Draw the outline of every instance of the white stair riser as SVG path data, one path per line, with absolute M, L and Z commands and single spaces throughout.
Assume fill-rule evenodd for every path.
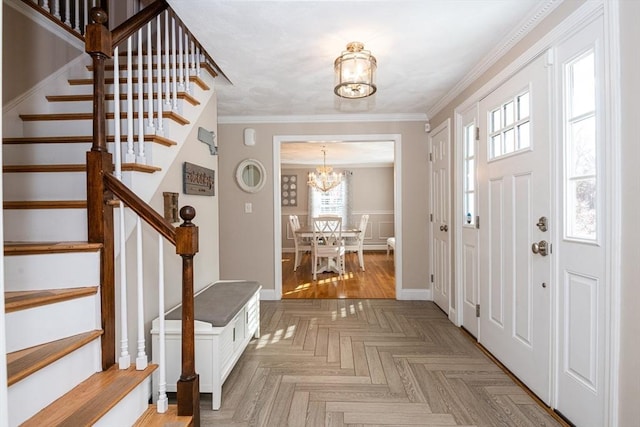
M 9 411 L 9 425 L 13 427 L 22 423 L 59 397 L 96 372 L 100 370 L 100 339 L 96 340 L 78 349 L 70 354 L 13 385 L 8 390 L 8 407 L 13 409 Z
M 93 427 L 106 427 L 129 426 L 133 425 L 140 416 L 145 412 L 148 407 L 148 403 L 151 393 L 151 380 L 148 378 L 142 382 L 106 414 L 93 425 Z
M 68 164 L 86 164 L 86 153 L 91 149 L 91 143 L 62 143 L 60 144 L 15 144 L 3 145 L 3 161 L 5 165 Z M 113 148 L 109 147 L 110 151 Z
M 47 342 L 52 341 L 96 329 L 100 329 L 99 308 L 99 301 L 98 294 L 70 300 L 6 314 L 7 333 L 6 337 L 7 353 L 27 348 Z
M 44 165 L 67 164 L 86 164 L 86 154 L 91 148 L 91 143 L 68 143 L 66 144 L 29 144 L 24 146 L 14 145 L 3 145 L 3 160 L 5 165 Z M 147 164 L 153 164 L 153 153 L 159 150 L 171 150 L 171 148 L 154 142 L 146 141 L 144 145 L 145 156 L 147 159 Z M 126 162 L 125 154 L 127 153 L 128 147 L 126 142 L 121 142 L 122 161 Z M 137 152 L 138 148 L 137 136 L 135 136 L 133 146 L 134 152 Z M 108 143 L 107 145 L 109 152 L 114 153 L 114 143 Z M 122 134 L 121 141 L 127 141 L 127 136 Z M 50 176 L 55 179 L 54 175 Z
M 38 121 L 28 121 L 23 123 L 23 136 L 28 137 L 66 136 L 73 135 L 93 135 L 93 125 L 91 120 L 40 120 Z M 183 126 L 171 119 L 165 117 L 163 120 L 163 127 L 164 129 L 163 136 L 170 138 L 172 129 Z M 107 120 L 106 132 L 109 136 L 115 134 L 114 127 L 114 120 Z M 147 119 L 145 115 L 143 119 L 143 129 L 144 133 L 149 134 L 147 127 Z M 137 135 L 139 119 L 134 119 L 134 134 Z M 122 120 L 121 127 L 121 134 L 127 134 L 127 129 Z
M 74 113 L 91 111 L 92 107 L 92 100 L 86 101 L 62 101 L 50 102 L 49 107 L 47 111 L 53 113 Z M 177 99 L 177 109 L 174 109 L 176 113 L 183 115 L 185 110 L 185 105 L 193 105 L 181 99 Z M 163 93 L 163 114 L 165 115 L 172 110 L 171 104 L 166 102 L 166 99 Z M 127 101 L 122 99 L 126 96 L 126 93 L 121 93 L 120 111 L 123 112 L 128 111 L 126 107 Z M 106 106 L 106 112 L 114 112 L 114 101 L 107 101 Z M 143 111 L 147 110 L 148 104 L 147 94 L 145 94 L 143 106 Z M 154 115 L 157 115 L 157 100 L 154 96 L 153 107 Z M 138 111 L 138 99 L 133 99 L 133 111 Z
M 18 209 L 18 210 L 4 210 L 4 238 L 9 241 L 87 241 L 87 216 L 86 209 Z
M 5 257 L 5 290 L 10 291 L 17 291 L 51 289 L 61 289 L 77 287 L 97 286 L 99 282 L 100 261 L 99 252 L 87 252 L 9 256 Z
M 45 173 L 3 173 L 3 186 L 4 200 L 86 200 L 86 172 Z M 53 181 L 53 175 L 55 175 L 55 185 L 52 185 Z

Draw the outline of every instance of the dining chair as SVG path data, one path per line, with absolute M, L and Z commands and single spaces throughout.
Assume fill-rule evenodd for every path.
M 346 243 L 345 248 L 346 252 L 357 252 L 359 261 L 360 268 L 365 272 L 363 252 L 364 238 L 369 218 L 369 214 L 364 214 L 361 216 L 360 223 L 358 227 L 360 231 L 357 237 L 352 239 L 348 239 Z
M 297 215 L 289 215 L 289 223 L 292 235 L 293 234 L 295 255 L 294 260 L 294 272 L 300 264 L 301 258 L 301 254 L 307 251 L 311 251 L 312 247 L 311 243 L 307 241 L 299 235 L 296 231 L 300 229 L 299 219 Z
M 342 238 L 342 219 L 339 217 L 317 217 L 313 219 L 313 231 L 312 250 L 313 258 L 312 266 L 313 280 L 317 280 L 317 274 L 320 269 L 320 260 L 326 258 L 326 268 L 322 268 L 323 271 L 335 269 L 341 277 L 344 274 L 345 258 L 345 247 Z

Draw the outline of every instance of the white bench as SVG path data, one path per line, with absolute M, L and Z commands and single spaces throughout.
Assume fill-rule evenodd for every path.
M 212 392 L 212 410 L 219 410 L 221 403 L 222 385 L 240 357 L 252 337 L 258 338 L 260 334 L 259 321 L 259 295 L 261 287 L 257 282 L 239 281 L 214 283 L 196 294 L 194 302 L 195 348 L 195 368 L 200 377 L 200 392 Z M 176 385 L 181 373 L 181 304 L 165 314 L 165 330 L 167 392 L 176 392 Z M 159 362 L 159 318 L 152 321 L 152 357 L 155 364 Z M 158 374 L 154 374 L 153 389 L 153 397 L 157 400 L 158 384 Z

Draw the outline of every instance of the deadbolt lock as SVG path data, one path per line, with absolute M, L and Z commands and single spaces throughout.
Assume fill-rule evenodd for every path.
M 540 231 L 545 232 L 548 230 L 548 218 L 544 216 L 541 216 L 536 224 Z
M 535 254 L 539 254 L 542 256 L 546 256 L 550 254 L 551 252 L 551 244 L 544 240 L 539 241 L 541 242 L 534 242 L 532 245 L 532 252 Z

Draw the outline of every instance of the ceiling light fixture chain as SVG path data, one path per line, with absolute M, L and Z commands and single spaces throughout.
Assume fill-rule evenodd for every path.
M 333 168 L 326 165 L 326 148 L 324 145 L 321 150 L 323 153 L 323 166 L 316 167 L 316 172 L 310 172 L 308 176 L 308 180 L 307 184 L 311 187 L 323 192 L 327 192 L 336 187 L 342 182 L 342 174 L 339 174 L 333 171 Z

